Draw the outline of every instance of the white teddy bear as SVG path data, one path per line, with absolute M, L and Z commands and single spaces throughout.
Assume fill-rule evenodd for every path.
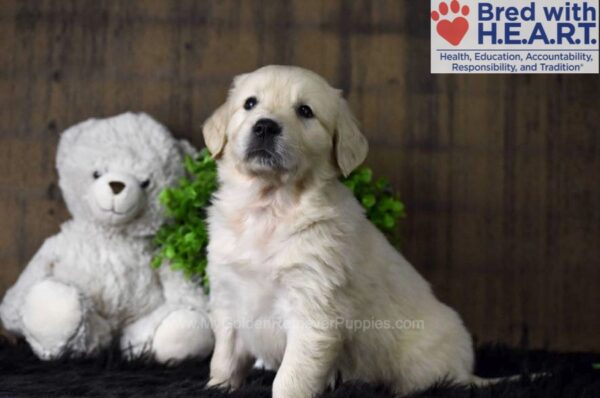
M 55 358 L 65 353 L 90 354 L 110 344 L 114 336 L 121 336 L 120 344 L 126 355 L 135 356 L 149 350 L 161 362 L 208 356 L 213 347 L 214 339 L 206 311 L 206 299 L 201 287 L 164 265 L 157 269 L 150 268 L 153 253 L 152 236 L 165 219 L 157 197 L 162 189 L 175 183 L 184 175 L 182 161 L 185 144 L 174 139 L 166 129 L 146 114 L 125 113 L 111 118 L 87 120 L 65 131 L 60 140 L 57 153 L 57 166 L 62 193 L 73 218 L 62 225 L 60 233 L 47 239 L 12 288 L 8 290 L 0 307 L 0 317 L 6 329 L 25 338 L 39 357 L 45 359 Z

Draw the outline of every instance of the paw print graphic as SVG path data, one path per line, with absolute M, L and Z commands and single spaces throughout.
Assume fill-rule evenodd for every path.
M 469 28 L 469 23 L 465 17 L 469 14 L 470 10 L 467 5 L 461 6 L 458 0 L 452 0 L 449 8 L 447 3 L 443 1 L 439 4 L 438 10 L 431 11 L 431 17 L 433 21 L 437 22 L 436 26 L 436 30 L 441 37 L 454 46 L 457 46 L 463 39 Z M 449 19 L 453 16 L 455 16 L 454 20 Z

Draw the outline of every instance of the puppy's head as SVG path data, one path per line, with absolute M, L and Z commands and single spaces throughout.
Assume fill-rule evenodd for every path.
M 248 175 L 266 177 L 297 177 L 312 173 L 324 178 L 341 173 L 346 176 L 365 159 L 368 149 L 367 143 L 339 90 L 333 89 L 323 78 L 312 72 L 297 67 L 277 66 L 268 66 L 235 78 L 227 100 L 204 124 L 203 131 L 206 146 L 214 157 L 234 166 L 237 171 Z

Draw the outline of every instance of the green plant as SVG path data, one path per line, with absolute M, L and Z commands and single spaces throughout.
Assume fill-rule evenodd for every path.
M 207 263 L 206 252 L 208 237 L 206 222 L 206 209 L 210 202 L 211 196 L 217 187 L 217 178 L 216 163 L 204 148 L 195 159 L 186 156 L 185 169 L 190 177 L 181 179 L 176 187 L 165 189 L 160 196 L 160 201 L 165 207 L 170 220 L 162 226 L 155 236 L 157 250 L 151 265 L 157 267 L 168 261 L 173 269 L 183 271 L 187 277 L 197 276 L 202 278 L 206 287 L 208 283 L 205 271 Z M 344 179 L 343 183 L 350 188 L 365 209 L 367 217 L 396 244 L 397 242 L 395 233 L 398 220 L 405 216 L 404 204 L 393 193 L 389 181 L 382 178 L 373 181 L 371 168 L 361 167 Z
M 371 168 L 366 167 L 361 167 L 342 180 L 345 185 L 352 190 L 355 196 L 365 209 L 367 217 L 373 224 L 386 234 L 393 243 L 397 243 L 396 229 L 398 220 L 405 217 L 405 207 L 398 197 L 394 195 L 391 185 L 387 179 L 381 178 L 374 181 Z
M 206 223 L 206 212 L 212 193 L 217 189 L 217 179 L 216 164 L 207 151 L 203 149 L 195 160 L 188 156 L 184 160 L 185 169 L 190 178 L 182 178 L 177 187 L 165 189 L 160 195 L 160 200 L 171 219 L 160 228 L 155 237 L 155 243 L 158 249 L 152 261 L 153 267 L 159 267 L 163 262 L 168 261 L 173 269 L 183 271 L 187 277 L 198 276 L 203 278 L 203 283 L 207 285 L 205 271 L 207 263 L 206 252 L 208 241 L 208 235 Z

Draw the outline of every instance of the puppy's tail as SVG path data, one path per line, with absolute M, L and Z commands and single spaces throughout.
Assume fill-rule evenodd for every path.
M 534 381 L 544 377 L 548 377 L 550 375 L 547 373 L 533 373 L 535 374 L 523 375 L 516 375 L 504 377 L 492 378 L 482 378 L 472 374 L 470 382 L 475 385 L 481 387 L 492 385 L 503 382 L 513 382 L 525 379 Z

